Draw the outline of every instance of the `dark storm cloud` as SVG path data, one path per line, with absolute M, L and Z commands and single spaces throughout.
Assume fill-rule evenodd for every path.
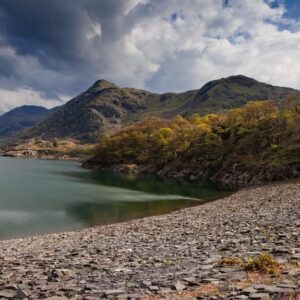
M 118 0 L 103 1 L 91 0 L 49 0 L 45 1 L 37 0 L 16 0 L 10 1 L 4 0 L 0 0 L 0 6 L 4 15 L 4 25 L 1 30 L 11 44 L 16 47 L 19 54 L 34 54 L 42 58 L 49 54 L 53 57 L 69 61 L 85 60 L 89 58 L 83 55 L 82 48 L 87 48 L 92 45 L 86 45 L 86 33 L 95 22 L 101 23 L 108 18 L 110 25 L 105 29 L 110 37 L 114 31 L 112 19 L 118 16 L 118 12 L 122 12 L 123 5 L 124 1 Z
M 15 50 L 15 56 L 8 51 L 0 54 L 0 75 L 2 79 L 2 84 L 8 85 L 8 79 L 13 79 L 38 90 L 40 90 L 52 97 L 54 88 L 58 93 L 74 93 L 74 90 L 78 91 L 96 79 L 101 61 L 102 44 L 106 44 L 107 40 L 117 39 L 121 31 L 120 21 L 119 17 L 127 7 L 129 1 L 117 0 L 104 1 L 90 0 L 49 0 L 45 1 L 37 0 L 15 0 L 11 1 L 0 0 L 0 34 L 2 42 Z M 47 78 L 40 78 L 36 80 L 25 74 L 20 74 L 20 64 L 27 63 L 19 61 L 20 57 L 27 58 L 32 57 L 36 60 L 27 66 L 33 74 L 38 71 L 33 68 L 44 68 L 49 72 L 56 72 L 61 79 L 61 84 L 54 87 L 52 82 L 47 82 Z M 9 82 L 14 85 L 14 81 Z

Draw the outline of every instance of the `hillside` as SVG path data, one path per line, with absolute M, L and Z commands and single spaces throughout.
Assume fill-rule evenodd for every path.
M 241 108 L 232 109 L 223 114 L 193 115 L 190 119 L 185 119 L 179 116 L 171 119 L 163 119 L 155 117 L 149 117 L 113 133 L 102 137 L 94 157 L 84 163 L 84 167 L 96 169 L 106 169 L 121 172 L 140 172 L 153 173 L 166 177 L 173 177 L 202 182 L 212 181 L 232 186 L 236 185 L 243 186 L 291 178 L 300 177 L 300 121 L 299 100 L 293 102 L 286 102 L 284 106 L 279 109 L 272 101 L 255 101 L 249 102 Z
M 114 131 L 122 126 L 127 125 L 145 116 L 172 117 L 179 114 L 185 116 L 189 116 L 195 113 L 204 114 L 212 112 L 221 112 L 227 109 L 241 106 L 251 100 L 262 100 L 273 99 L 278 101 L 284 98 L 288 95 L 298 92 L 292 89 L 272 86 L 241 75 L 211 81 L 198 90 L 194 90 L 181 93 L 173 93 L 157 94 L 142 90 L 130 88 L 121 88 L 105 80 L 99 80 L 91 87 L 86 91 L 68 102 L 59 108 L 49 118 L 22 134 L 16 137 L 22 139 L 37 137 L 48 139 L 55 138 L 74 138 L 83 141 L 95 141 L 103 133 Z
M 273 100 L 277 101 L 284 98 L 289 94 L 295 92 L 295 90 L 288 88 L 277 87 L 254 80 L 254 79 L 239 75 L 240 76 L 233 76 L 209 82 L 199 90 L 194 98 L 187 102 L 181 107 L 180 114 L 189 115 L 191 111 L 191 109 L 198 113 L 205 114 L 213 112 L 220 112 L 229 109 L 245 105 L 248 101 L 257 100 Z
M 29 128 L 46 119 L 52 111 L 43 107 L 37 106 L 29 106 L 23 105 L 25 106 L 18 107 L 0 116 L 0 140 L 11 136 L 25 129 Z

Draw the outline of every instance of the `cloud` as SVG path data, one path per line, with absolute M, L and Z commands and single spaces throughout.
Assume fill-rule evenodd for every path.
M 179 91 L 198 88 L 210 80 L 235 74 L 244 74 L 269 83 L 300 88 L 300 67 L 298 63 L 300 56 L 300 24 L 298 19 L 287 18 L 287 8 L 284 1 L 262 0 L 163 0 L 64 0 L 51 0 L 47 1 L 33 0 L 16 0 L 12 1 L 0 0 L 0 23 L 5 25 L 0 27 L 0 112 L 20 104 L 38 103 L 48 105 L 55 105 L 64 99 L 70 98 L 88 87 L 97 79 L 104 78 L 123 86 L 131 86 L 158 91 Z
M 14 107 L 21 106 L 27 103 L 31 105 L 43 106 L 49 108 L 60 105 L 67 100 L 64 96 L 60 96 L 59 99 L 47 99 L 43 97 L 40 93 L 29 88 L 17 88 L 13 90 L 11 89 L 0 89 L 0 100 L 1 98 L 0 107 L 0 111 L 4 112 L 13 109 Z

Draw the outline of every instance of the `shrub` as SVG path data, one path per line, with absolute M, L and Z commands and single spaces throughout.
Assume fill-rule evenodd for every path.
M 271 255 L 264 253 L 261 254 L 253 258 L 249 258 L 244 264 L 243 266 L 244 270 L 249 271 L 255 271 L 268 274 L 277 275 L 280 271 L 280 264 Z
M 228 257 L 223 257 L 218 261 L 218 265 L 221 266 L 238 266 L 242 264 L 242 262 L 240 258 Z

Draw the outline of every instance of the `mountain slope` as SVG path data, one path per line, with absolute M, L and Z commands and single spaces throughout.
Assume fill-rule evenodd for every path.
M 18 107 L 0 116 L 0 138 L 6 138 L 15 134 L 27 128 L 29 128 L 46 119 L 49 115 L 51 111 L 43 107 L 37 106 L 28 106 L 24 106 Z
M 99 80 L 88 90 L 59 108 L 53 115 L 43 122 L 35 126 L 24 134 L 19 135 L 20 138 L 27 138 L 37 136 L 44 138 L 64 138 L 66 137 L 84 140 L 93 140 L 102 132 L 106 132 L 118 128 L 125 119 L 131 115 L 135 115 L 140 111 L 147 110 L 147 103 L 152 101 L 153 98 L 158 97 L 154 94 L 140 90 L 125 88 L 119 88 L 113 84 L 103 80 Z
M 252 100 L 273 100 L 277 101 L 283 99 L 288 95 L 299 91 L 289 88 L 280 87 L 274 86 L 257 81 L 254 79 L 241 75 L 237 75 L 208 82 L 201 89 L 178 94 L 172 94 L 173 99 L 180 104 L 175 110 L 171 110 L 165 115 L 180 114 L 186 116 L 190 115 L 192 113 L 198 113 L 203 114 L 215 112 L 221 112 L 228 109 L 242 106 Z
M 204 114 L 212 112 L 220 112 L 230 108 L 239 107 L 251 100 L 263 100 L 272 99 L 278 101 L 293 93 L 300 92 L 292 89 L 272 86 L 241 75 L 238 75 L 209 82 L 200 89 L 189 91 L 182 93 L 173 93 L 157 94 L 142 90 L 130 88 L 120 88 L 113 84 L 105 80 L 99 80 L 85 92 L 76 97 L 61 107 L 47 119 L 26 132 L 18 136 L 18 138 L 30 138 L 34 137 L 49 138 L 75 138 L 84 141 L 96 140 L 101 133 L 111 131 L 128 124 L 147 115 L 163 117 L 171 117 L 179 114 L 184 116 L 188 116 L 194 113 Z

